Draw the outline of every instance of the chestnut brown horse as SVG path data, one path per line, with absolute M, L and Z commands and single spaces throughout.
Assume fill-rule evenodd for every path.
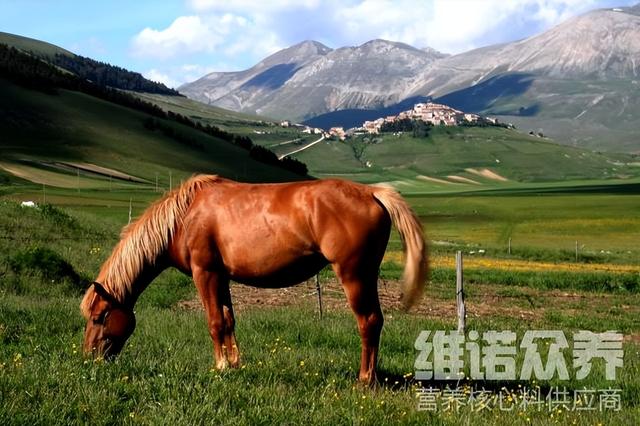
M 192 178 L 149 207 L 136 222 L 124 228 L 121 238 L 82 301 L 81 310 L 87 321 L 84 340 L 84 351 L 108 358 L 117 355 L 135 328 L 134 305 L 141 292 L 164 268 L 174 267 L 192 276 L 205 309 L 217 368 L 236 367 L 240 360 L 234 330 L 235 321 L 229 286 L 230 280 L 258 287 L 288 287 L 310 278 L 329 263 L 340 280 L 357 321 L 362 343 L 360 380 L 370 383 L 375 380 L 375 368 L 383 319 L 377 292 L 378 273 L 393 222 L 402 237 L 406 254 L 403 293 L 403 305 L 408 308 L 421 296 L 427 272 L 426 248 L 421 225 L 415 214 L 397 192 L 388 188 L 367 186 L 339 179 L 277 184 L 244 184 L 214 176 L 200 175 Z

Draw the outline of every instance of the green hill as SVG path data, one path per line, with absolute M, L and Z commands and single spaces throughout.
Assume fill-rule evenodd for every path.
M 408 134 L 395 135 L 387 132 L 376 136 L 358 136 L 345 142 L 333 141 L 324 142 L 294 155 L 306 164 L 313 175 L 324 177 L 340 176 L 367 182 L 391 182 L 401 189 L 412 189 L 425 188 L 448 190 L 462 189 L 466 190 L 526 183 L 587 180 L 630 179 L 640 175 L 640 160 L 633 155 L 619 154 L 605 154 L 559 145 L 538 137 L 525 135 L 516 131 L 497 127 L 437 127 L 432 128 L 427 138 L 415 138 Z
M 300 130 L 294 127 L 283 128 L 272 119 L 260 116 L 247 114 L 228 110 L 218 107 L 209 105 L 183 97 L 170 96 L 152 93 L 134 93 L 138 98 L 152 103 L 167 111 L 171 111 L 207 125 L 211 125 L 232 133 L 249 137 L 254 143 L 270 147 L 285 141 L 296 139 L 314 139 L 309 135 L 303 134 Z
M 0 32 L 0 44 L 5 44 L 27 52 L 31 52 L 42 56 L 53 57 L 57 54 L 72 56 L 76 56 L 73 53 L 67 50 L 46 42 L 30 38 L 4 32 Z
M 141 74 L 75 54 L 52 44 L 21 36 L 0 32 L 0 44 L 15 48 L 22 52 L 51 64 L 60 69 L 73 74 L 80 78 L 94 83 L 100 86 L 107 86 L 120 89 L 142 92 L 158 93 L 175 96 L 181 96 L 177 91 L 167 88 L 164 84 L 147 80 Z
M 250 137 L 255 143 L 266 146 L 301 137 L 300 131 L 294 128 L 281 128 L 273 119 L 235 112 L 197 102 L 182 96 L 177 92 L 162 85 L 145 79 L 139 74 L 121 68 L 83 57 L 49 43 L 0 31 L 0 44 L 14 47 L 42 59 L 76 75 L 101 85 L 106 85 L 129 91 L 144 100 L 155 104 L 167 111 L 171 111 L 207 125 L 212 125 L 232 133 Z
M 125 173 L 152 182 L 158 173 L 167 181 L 170 171 L 177 180 L 197 172 L 216 173 L 232 178 L 249 181 L 278 181 L 300 179 L 298 175 L 255 160 L 244 149 L 176 122 L 166 121 L 165 125 L 182 138 L 171 137 L 159 130 L 149 130 L 144 123 L 151 117 L 147 114 L 81 93 L 61 89 L 56 96 L 21 87 L 0 78 L 0 147 L 5 171 L 17 165 L 26 170 L 24 176 L 33 176 L 38 169 L 51 168 L 51 163 L 58 162 L 91 163 Z M 51 172 L 75 176 L 76 171 L 51 170 Z M 82 174 L 97 179 L 106 179 L 96 174 Z
M 593 79 L 555 79 L 547 77 L 516 73 L 492 78 L 482 83 L 456 91 L 437 99 L 437 101 L 465 111 L 475 112 L 484 115 L 499 117 L 502 122 L 511 122 L 524 131 L 540 131 L 562 144 L 612 152 L 625 152 L 636 153 L 640 152 L 637 136 L 637 118 L 640 114 L 640 92 L 634 79 L 597 80 Z
M 186 116 L 166 111 L 127 92 L 111 87 L 110 81 L 158 90 L 128 71 L 107 65 L 94 81 L 54 65 L 44 53 L 48 45 L 30 41 L 25 47 L 41 49 L 27 51 L 0 43 L 0 138 L 2 179 L 8 181 L 19 179 L 63 187 L 100 187 L 100 183 L 91 180 L 108 179 L 110 187 L 113 180 L 145 185 L 158 180 L 158 176 L 180 179 L 196 172 L 208 172 L 246 181 L 273 181 L 299 179 L 306 175 L 304 164 L 288 159 L 279 161 L 273 153 L 260 146 L 255 146 L 250 139 L 192 120 Z M 92 60 L 83 59 L 76 64 L 81 71 L 94 72 Z M 14 41 L 26 43 L 25 39 L 17 37 Z

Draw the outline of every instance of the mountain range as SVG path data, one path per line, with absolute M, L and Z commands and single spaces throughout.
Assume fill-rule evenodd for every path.
M 263 117 L 235 112 L 191 100 L 134 72 L 77 55 L 45 42 L 0 32 L 0 184 L 59 186 L 63 188 L 111 188 L 113 179 L 117 188 L 134 184 L 150 185 L 159 178 L 161 186 L 168 187 L 195 172 L 215 173 L 236 179 L 265 182 L 304 179 L 307 169 L 316 177 L 342 177 L 369 183 L 384 182 L 414 191 L 457 191 L 534 182 L 635 179 L 639 174 L 637 155 L 595 152 L 559 145 L 537 135 L 526 135 L 501 127 L 466 126 L 430 128 L 421 133 L 361 135 L 342 143 L 307 134 L 295 126 L 283 127 Z M 356 49 L 373 58 L 386 51 L 405 64 L 421 60 L 428 65 L 447 58 L 437 52 L 376 40 Z M 289 59 L 291 70 L 316 56 L 328 56 L 332 51 L 310 41 L 261 65 L 267 70 Z M 266 89 L 280 84 L 278 72 L 251 77 L 252 84 Z M 478 85 L 472 90 L 505 84 L 505 76 Z M 398 67 L 390 67 L 382 72 L 394 72 L 409 85 L 412 80 L 397 71 Z M 416 97 L 406 99 L 388 108 L 409 105 Z M 353 53 L 346 49 L 339 53 L 347 56 Z M 514 80 L 527 78 L 514 74 Z M 450 95 L 463 97 L 460 91 Z M 353 71 L 349 78 L 358 78 Z M 374 113 L 370 110 L 351 110 Z M 380 68 L 387 62 L 378 62 Z
M 333 125 L 352 126 L 406 106 L 416 100 L 433 99 L 465 111 L 498 116 L 501 120 L 515 123 L 521 130 L 541 132 L 562 143 L 600 150 L 640 152 L 640 144 L 636 132 L 636 123 L 640 114 L 640 10 L 639 5 L 630 8 L 600 9 L 572 18 L 545 32 L 523 40 L 485 47 L 456 55 L 447 55 L 429 48 L 420 49 L 401 43 L 375 39 L 359 46 L 332 49 L 316 41 L 305 41 L 276 53 L 245 71 L 211 73 L 178 89 L 182 94 L 199 101 L 233 110 L 307 122 L 325 127 Z

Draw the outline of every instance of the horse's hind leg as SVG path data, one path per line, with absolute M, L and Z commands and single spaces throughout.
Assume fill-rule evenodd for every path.
M 229 280 L 225 274 L 207 270 L 196 266 L 193 270 L 193 278 L 201 298 L 207 317 L 210 334 L 213 341 L 216 368 L 221 370 L 230 366 L 237 366 L 239 362 L 239 356 L 234 333 L 234 320 L 229 289 Z
M 333 264 L 334 271 L 341 281 L 347 298 L 356 318 L 361 339 L 361 364 L 359 374 L 359 380 L 368 384 L 375 384 L 377 357 L 379 348 L 380 336 L 383 325 L 383 316 L 380 306 L 377 289 L 377 268 L 375 273 L 359 273 L 353 268 L 338 264 Z

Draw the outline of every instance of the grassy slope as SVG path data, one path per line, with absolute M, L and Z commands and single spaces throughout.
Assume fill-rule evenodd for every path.
M 4 32 L 0 32 L 0 43 L 9 45 L 28 52 L 34 52 L 52 57 L 56 54 L 60 54 L 73 56 L 74 54 L 64 49 L 49 43 L 34 39 Z
M 637 118 L 640 113 L 640 98 L 636 82 L 631 80 L 593 81 L 580 81 L 558 80 L 541 78 L 535 80 L 530 89 L 518 96 L 502 97 L 482 112 L 490 115 L 511 114 L 500 117 L 503 121 L 512 122 L 525 131 L 531 130 L 540 131 L 551 136 L 559 143 L 612 152 L 640 152 L 636 129 Z M 520 107 L 537 105 L 539 109 L 535 115 L 528 117 L 517 116 L 517 112 Z
M 205 104 L 187 98 L 143 93 L 133 93 L 137 96 L 145 100 L 156 104 L 165 110 L 174 112 L 189 117 L 193 120 L 218 127 L 231 133 L 249 136 L 255 143 L 267 146 L 271 146 L 277 143 L 303 137 L 311 137 L 294 128 L 281 128 L 278 123 L 271 119 L 259 116 L 236 112 Z
M 544 182 L 587 179 L 603 179 L 637 176 L 640 172 L 640 168 L 619 164 L 618 161 L 631 162 L 636 160 L 626 155 L 600 154 L 555 144 L 539 138 L 500 128 L 456 128 L 436 127 L 427 139 L 418 139 L 407 135 L 395 136 L 385 133 L 380 143 L 367 145 L 362 161 L 372 162 L 372 167 L 364 167 L 354 156 L 350 142 L 328 142 L 300 153 L 295 156 L 308 165 L 312 174 L 323 176 L 339 174 L 362 181 L 405 181 L 401 189 L 416 189 L 421 186 L 432 189 L 448 190 L 482 188 L 475 185 L 446 185 L 430 183 L 418 183 L 415 177 L 422 175 L 444 179 L 449 175 L 456 175 L 472 179 L 486 186 L 495 186 L 497 182 L 465 172 L 466 168 L 488 168 L 512 181 L 521 182 Z
M 2 160 L 6 162 L 25 159 L 40 160 L 60 160 L 92 163 L 122 171 L 151 181 L 155 180 L 156 173 L 160 174 L 163 184 L 167 183 L 171 171 L 176 182 L 196 172 L 216 173 L 235 179 L 251 181 L 279 181 L 297 179 L 296 175 L 255 161 L 244 150 L 176 123 L 169 124 L 182 134 L 191 136 L 205 147 L 202 151 L 184 145 L 157 132 L 151 132 L 143 127 L 143 121 L 147 116 L 143 113 L 122 107 L 76 92 L 60 91 L 59 95 L 53 96 L 22 88 L 0 79 L 0 110 L 7 111 L 0 120 Z
M 186 98 L 146 93 L 131 92 L 131 94 L 156 104 L 166 110 L 178 113 L 197 121 L 216 126 L 232 133 L 250 136 L 254 142 L 264 145 L 268 145 L 296 138 L 302 136 L 297 129 L 287 129 L 279 127 L 274 120 L 259 116 L 235 112 L 197 102 Z M 35 52 L 47 56 L 58 54 L 73 56 L 73 53 L 52 44 L 37 40 L 8 33 L 0 32 L 0 43 L 9 45 L 28 52 Z

